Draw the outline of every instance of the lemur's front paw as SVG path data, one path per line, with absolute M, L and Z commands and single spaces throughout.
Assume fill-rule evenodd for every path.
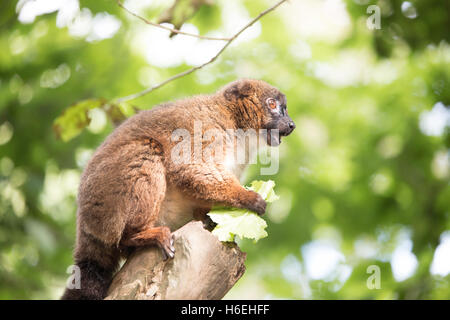
M 257 193 L 253 191 L 248 191 L 246 204 L 244 206 L 245 208 L 257 213 L 260 215 L 262 215 L 265 213 L 267 204 L 265 200 Z
M 216 224 L 208 215 L 203 221 L 203 226 L 206 230 L 211 231 L 217 226 L 217 222 Z

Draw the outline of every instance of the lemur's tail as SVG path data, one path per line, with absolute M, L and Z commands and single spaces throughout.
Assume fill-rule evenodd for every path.
M 89 235 L 82 232 L 77 242 L 77 246 L 75 250 L 75 265 L 79 268 L 75 268 L 71 278 L 70 287 L 67 287 L 61 298 L 63 300 L 99 300 L 105 298 L 113 276 L 118 267 L 120 256 L 116 248 L 111 248 L 99 240 Z

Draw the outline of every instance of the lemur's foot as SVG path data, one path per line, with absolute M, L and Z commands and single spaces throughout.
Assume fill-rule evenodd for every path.
M 129 246 L 141 246 L 152 245 L 157 244 L 159 248 L 161 248 L 164 260 L 174 257 L 175 248 L 174 247 L 174 241 L 173 236 L 170 230 L 167 226 L 161 226 L 157 227 L 149 228 L 136 234 L 130 239 L 125 241 L 124 243 Z
M 175 253 L 174 241 L 174 237 L 171 233 L 170 235 L 166 237 L 160 241 L 157 242 L 159 247 L 161 248 L 163 256 L 163 260 L 167 260 L 169 258 L 173 258 Z

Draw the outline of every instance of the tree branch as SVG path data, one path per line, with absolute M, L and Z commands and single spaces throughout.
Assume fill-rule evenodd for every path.
M 155 85 L 137 93 L 126 96 L 115 100 L 118 104 L 119 103 L 132 100 L 143 96 L 163 86 L 170 82 L 187 75 L 192 73 L 210 64 L 215 61 L 236 38 L 260 19 L 267 14 L 274 10 L 288 0 L 281 0 L 271 7 L 267 9 L 262 12 L 248 23 L 236 33 L 226 41 L 225 45 L 218 51 L 216 55 L 206 62 L 202 64 L 175 75 Z
M 173 259 L 163 261 L 160 248 L 154 247 L 148 247 L 137 251 L 130 256 L 120 271 L 116 274 L 111 285 L 106 299 L 111 300 L 122 299 L 126 300 L 135 299 L 139 300 L 180 299 L 221 299 L 226 294 L 245 272 L 245 267 L 244 263 L 246 254 L 240 251 L 236 244 L 223 244 L 210 232 L 204 229 L 201 221 L 191 222 L 174 232 L 174 244 L 176 251 Z
M 130 10 L 123 5 L 120 0 L 117 0 L 117 3 L 119 6 L 130 14 L 141 20 L 145 23 L 149 25 L 157 27 L 162 29 L 167 30 L 173 33 L 180 34 L 187 36 L 195 37 L 200 39 L 209 40 L 229 41 L 231 39 L 229 38 L 204 36 L 190 33 L 179 30 L 180 29 L 171 28 L 161 24 L 152 22 L 149 20 L 145 18 Z

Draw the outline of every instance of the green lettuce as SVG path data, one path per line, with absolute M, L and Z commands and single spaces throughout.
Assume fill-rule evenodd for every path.
M 232 208 L 226 207 L 216 207 L 208 213 L 209 216 L 217 225 L 212 233 L 217 236 L 220 241 L 233 242 L 236 235 L 242 238 L 246 238 L 253 239 L 255 242 L 268 235 L 265 229 L 267 226 L 267 222 L 255 213 L 245 209 Z M 253 181 L 247 189 L 258 193 L 269 203 L 277 200 L 279 197 L 275 194 L 274 189 L 275 183 L 271 180 L 267 181 Z

